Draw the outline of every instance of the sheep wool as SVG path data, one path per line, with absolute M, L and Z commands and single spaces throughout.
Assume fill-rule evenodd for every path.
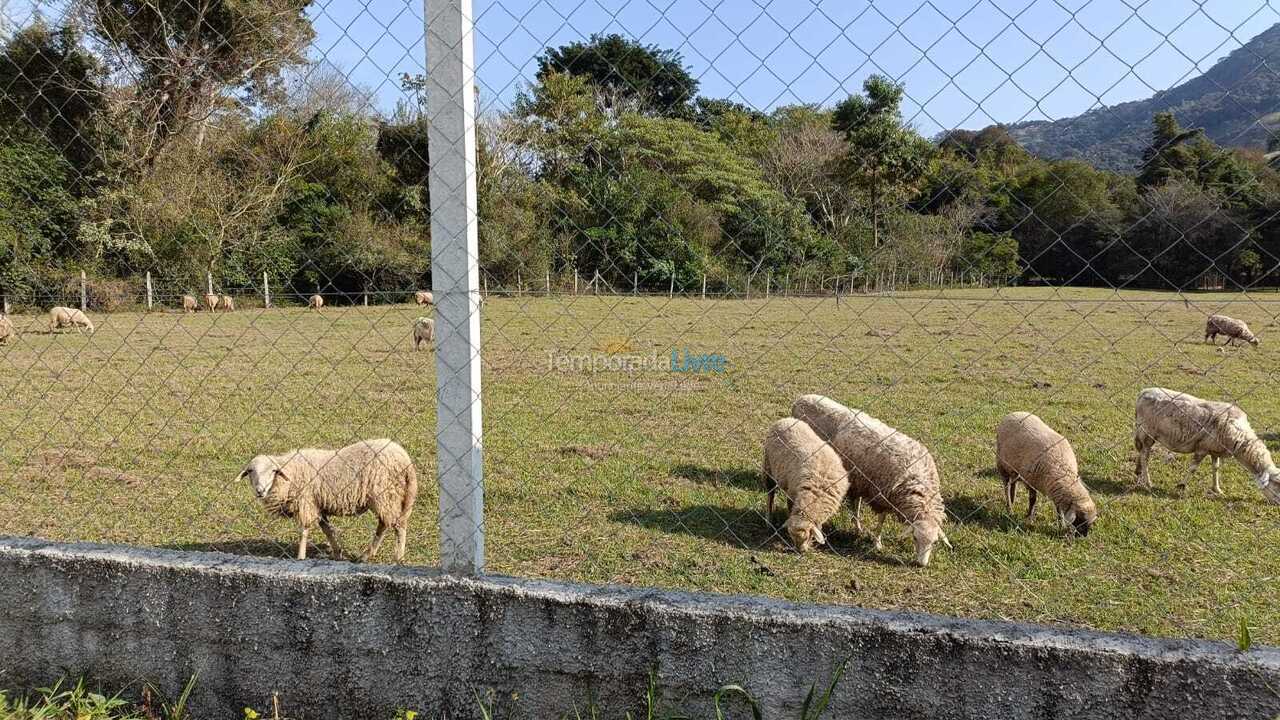
M 5 344 L 17 335 L 13 324 L 7 315 L 0 314 L 0 344 Z
M 1033 518 L 1038 492 L 1046 494 L 1054 504 L 1062 527 L 1081 536 L 1087 535 L 1097 516 L 1096 506 L 1079 476 L 1077 460 L 1070 442 L 1050 427 L 1039 417 L 1029 412 L 1013 412 L 1003 418 L 996 429 L 996 448 L 997 470 L 1003 479 L 1006 507 L 1012 512 L 1017 483 L 1021 482 L 1028 488 L 1029 498 L 1027 520 Z
M 788 417 L 774 422 L 766 431 L 763 444 L 763 474 L 767 497 L 767 517 L 771 521 L 776 491 L 780 488 L 788 500 L 788 518 L 784 526 L 793 545 L 803 553 L 827 542 L 821 527 L 836 514 L 848 490 L 848 477 L 840 460 L 833 448 L 819 437 L 809 425 L 800 420 Z
M 402 561 L 406 550 L 407 525 L 417 494 L 416 468 L 404 447 L 388 439 L 360 441 L 337 450 L 319 449 L 299 449 L 280 455 L 260 455 L 253 458 L 236 479 L 247 477 L 257 496 L 271 513 L 296 520 L 301 530 L 297 558 L 305 559 L 309 531 L 318 524 L 328 539 L 334 558 L 344 557 L 335 529 L 329 521 L 330 517 L 359 515 L 371 510 L 379 520 L 372 540 L 360 559 L 365 562 L 373 557 L 389 529 L 396 531 L 395 561 Z
M 95 327 L 87 315 L 78 309 L 60 306 L 56 306 L 50 309 L 48 319 L 50 331 L 65 327 L 74 327 L 80 330 L 87 329 L 91 335 L 95 332 Z
M 867 502 L 880 519 L 875 541 L 877 549 L 882 547 L 881 536 L 886 515 L 892 514 L 909 526 L 914 541 L 916 564 L 928 566 L 934 544 L 939 540 L 951 547 L 943 529 L 945 510 L 940 488 L 940 476 L 933 456 L 923 444 L 864 412 L 850 409 L 854 421 L 841 424 L 830 443 L 842 459 L 849 476 L 849 496 Z
M 1216 314 L 1208 317 L 1205 329 L 1205 342 L 1216 342 L 1216 335 L 1221 334 L 1226 336 L 1228 345 L 1234 344 L 1237 339 L 1247 342 L 1255 346 L 1259 345 L 1260 341 L 1249 328 L 1245 322 L 1224 315 Z
M 183 295 L 182 300 L 182 308 L 184 312 L 189 313 L 196 312 L 198 309 L 198 304 L 196 298 L 191 295 Z
M 1204 400 L 1182 392 L 1157 387 L 1144 389 L 1138 396 L 1135 411 L 1134 444 L 1138 454 L 1135 470 L 1136 482 L 1148 488 L 1153 487 L 1149 475 L 1149 458 L 1151 449 L 1157 442 L 1172 452 L 1194 456 L 1187 476 L 1194 473 L 1205 457 L 1213 457 L 1213 492 L 1221 495 L 1220 470 L 1222 457 L 1233 457 L 1248 470 L 1264 497 L 1273 504 L 1280 504 L 1280 468 L 1276 467 L 1266 446 L 1252 428 L 1245 413 L 1236 405 L 1224 402 Z
M 433 304 L 433 294 L 428 291 L 417 291 L 415 294 L 415 301 L 417 305 L 429 305 Z
M 217 309 L 220 299 L 219 295 L 215 294 L 207 294 L 203 296 L 205 310 L 212 311 Z
M 434 338 L 434 328 L 435 324 L 434 320 L 424 317 L 419 317 L 414 321 L 413 328 L 413 334 L 415 350 L 419 350 L 422 343 L 426 341 L 429 349 Z
M 220 295 L 219 308 L 223 311 L 234 311 L 235 308 L 233 298 L 228 295 Z
M 322 296 L 318 294 L 315 294 L 309 297 L 308 308 L 318 310 L 322 308 L 324 304 L 324 300 Z

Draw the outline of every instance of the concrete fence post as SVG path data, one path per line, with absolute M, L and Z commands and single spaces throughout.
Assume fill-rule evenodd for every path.
M 674 293 L 674 286 L 675 278 L 673 273 L 670 280 L 669 293 L 669 298 L 672 298 Z
M 87 279 L 85 271 L 83 269 L 80 273 L 80 308 L 83 312 L 87 310 Z
M 705 301 L 706 295 L 707 277 L 705 272 L 702 277 L 701 295 L 701 299 Z
M 264 270 L 263 275 L 263 286 L 264 308 L 271 308 L 271 300 L 268 274 Z
M 433 289 L 436 293 L 437 345 L 437 470 L 439 483 L 441 564 L 446 573 L 477 574 L 484 570 L 483 475 L 480 312 L 477 219 L 475 69 L 472 0 L 425 0 L 427 104 L 429 144 Z
M 213 294 L 213 290 L 212 277 L 211 272 L 206 272 L 207 287 L 206 294 Z
M 153 309 L 153 290 L 151 272 L 146 270 L 145 277 L 146 301 L 146 306 L 149 311 Z
M 3 312 L 6 315 L 10 314 L 11 311 L 9 297 L 5 295 L 2 302 Z
M 551 294 L 550 274 L 548 269 L 545 275 L 545 295 L 549 298 Z
M 520 296 L 522 288 L 522 282 L 521 273 L 518 268 L 517 273 L 516 296 Z
M 574 273 L 574 295 L 577 295 L 579 292 L 579 276 L 577 268 L 575 266 Z

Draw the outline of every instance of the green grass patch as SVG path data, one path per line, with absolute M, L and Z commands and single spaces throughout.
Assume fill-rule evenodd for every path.
M 767 595 L 802 600 L 1237 641 L 1244 622 L 1255 645 L 1280 643 L 1280 607 L 1272 601 L 1280 567 L 1280 509 L 1267 505 L 1237 463 L 1225 462 L 1223 498 L 1209 496 L 1208 462 L 1184 493 L 1176 489 L 1188 460 L 1153 457 L 1154 494 L 1132 491 L 1132 405 L 1139 389 L 1158 384 L 1213 398 L 1237 398 L 1273 448 L 1280 426 L 1276 389 L 1278 304 L 1269 296 L 1199 295 L 1189 308 L 1175 295 L 1076 290 L 1015 289 L 827 299 L 715 300 L 613 297 L 493 298 L 485 305 L 483 325 L 488 560 L 490 571 L 525 576 Z M 284 556 L 292 552 L 296 530 L 262 511 L 245 485 L 231 482 L 249 456 L 301 446 L 333 446 L 368 437 L 394 437 L 417 459 L 424 481 L 410 533 L 409 562 L 429 565 L 437 560 L 434 356 L 412 350 L 411 325 L 420 309 L 404 306 L 99 316 L 96 335 L 44 334 L 41 317 L 15 317 L 21 336 L 4 348 L 0 533 Z M 830 550 L 794 555 L 766 523 L 759 474 L 761 433 L 800 393 L 823 392 L 924 440 L 939 460 L 955 550 L 937 549 L 929 569 L 910 568 L 910 544 L 890 531 L 882 553 L 854 534 L 847 512 L 836 519 Z M 1087 539 L 1064 541 L 1045 502 L 1029 525 L 1006 513 L 993 466 L 993 427 L 1011 410 L 1033 410 L 1072 440 L 1102 516 Z M 1246 320 L 1264 340 L 1260 349 L 1203 345 L 1204 315 L 1218 310 Z M 658 359 L 657 366 L 625 372 L 557 366 L 558 357 L 620 352 Z M 718 374 L 674 374 L 662 366 L 672 350 L 724 355 L 729 370 Z M 373 531 L 371 518 L 340 522 L 353 549 Z

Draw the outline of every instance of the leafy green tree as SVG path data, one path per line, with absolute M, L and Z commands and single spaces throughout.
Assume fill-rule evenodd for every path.
M 838 105 L 833 116 L 833 127 L 844 135 L 849 146 L 843 169 L 844 178 L 864 192 L 869 209 L 874 247 L 881 245 L 881 219 L 888 208 L 901 205 L 915 195 L 918 183 L 926 173 L 931 152 L 931 145 L 903 123 L 900 109 L 904 88 L 880 76 L 873 75 L 864 82 L 864 95 L 852 95 Z
M 631 103 L 644 112 L 683 117 L 689 113 L 689 104 L 697 94 L 698 82 L 685 67 L 681 55 L 676 51 L 639 43 L 616 34 L 594 35 L 586 42 L 576 41 L 554 48 L 548 48 L 537 58 L 538 66 L 537 78 L 540 83 L 552 75 L 561 74 L 584 77 L 602 91 L 607 105 L 616 106 Z
M 73 187 L 85 189 L 90 179 L 101 170 L 108 137 L 102 132 L 105 101 L 103 85 L 105 70 L 96 58 L 82 47 L 77 32 L 71 27 L 52 28 L 42 23 L 36 23 L 14 34 L 0 49 L 0 142 L 22 129 L 37 133 L 44 138 L 70 162 L 73 169 Z
M 74 169 L 60 153 L 43 138 L 30 133 L 23 136 L 13 134 L 0 143 L 0 285 L 12 300 L 27 299 L 41 271 L 75 254 L 80 210 L 70 189 L 74 182 Z
M 1160 186 L 1172 181 L 1184 181 L 1193 183 L 1204 190 L 1218 193 L 1232 205 L 1238 207 L 1256 206 L 1259 201 L 1259 179 L 1236 154 L 1220 147 L 1205 137 L 1203 128 L 1183 129 L 1172 112 L 1161 112 L 1153 117 L 1151 142 L 1143 151 L 1141 168 L 1137 180 L 1138 187 L 1143 190 Z
M 306 11 L 313 0 L 117 0 L 76 0 L 99 44 L 108 51 L 114 64 L 132 76 L 135 105 L 131 113 L 130 154 L 140 166 L 149 166 L 173 137 L 196 125 L 204 130 L 221 94 L 239 92 L 249 102 L 278 90 L 281 69 L 305 62 L 305 50 L 315 35 Z

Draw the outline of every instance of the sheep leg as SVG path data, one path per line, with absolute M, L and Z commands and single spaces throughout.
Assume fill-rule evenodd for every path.
M 763 468 L 763 477 L 767 498 L 766 522 L 772 529 L 775 498 L 777 489 L 777 482 L 772 478 L 768 465 Z
M 884 513 L 880 513 L 874 543 L 874 548 L 877 550 L 883 550 L 883 545 L 882 538 L 884 525 L 887 515 Z
M 403 523 L 395 527 L 396 537 L 395 560 L 398 564 L 403 561 L 406 549 L 407 541 L 407 528 Z
M 1138 484 L 1148 489 L 1153 488 L 1149 476 L 1149 458 L 1151 449 L 1154 443 L 1154 439 L 1140 435 L 1135 435 L 1135 445 L 1138 452 L 1138 456 L 1135 468 L 1135 479 Z
M 860 536 L 864 536 L 866 532 L 861 521 L 861 511 L 862 499 L 860 495 L 853 498 L 852 505 L 852 511 L 854 516 L 856 533 Z
M 1038 496 L 1036 489 L 1028 485 L 1029 504 L 1027 513 L 1024 519 L 1028 522 L 1031 521 L 1034 515 L 1035 507 L 1037 502 Z
M 309 530 L 306 526 L 303 526 L 301 530 L 301 535 L 298 547 L 297 559 L 301 560 L 305 560 L 306 558 Z
M 1185 476 L 1178 486 L 1179 491 L 1185 491 L 1190 477 L 1194 476 L 1200 465 L 1206 456 L 1201 453 L 1195 453 Z
M 1220 476 L 1221 458 L 1216 456 L 1212 458 L 1213 484 L 1213 493 L 1220 496 L 1224 494 L 1223 490 L 1220 483 Z
M 336 530 L 329 521 L 327 517 L 323 517 L 319 520 L 319 524 L 329 543 L 332 558 L 337 560 L 341 560 L 345 558 L 345 554 L 339 542 Z
M 377 528 L 369 546 L 361 557 L 361 562 L 368 562 L 376 553 L 386 534 L 389 526 L 379 518 Z

